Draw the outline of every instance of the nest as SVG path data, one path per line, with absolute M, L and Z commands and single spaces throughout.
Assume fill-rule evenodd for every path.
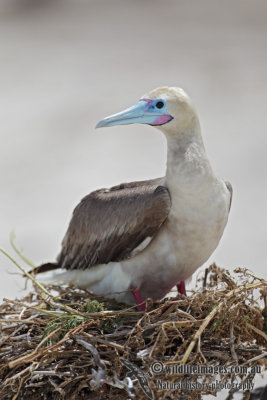
M 233 393 L 252 381 L 260 366 L 262 373 L 267 364 L 267 330 L 266 315 L 267 282 L 253 276 L 249 271 L 238 269 L 232 275 L 213 264 L 197 282 L 197 289 L 188 297 L 180 296 L 176 299 L 170 298 L 154 303 L 148 300 L 146 313 L 137 312 L 135 306 L 131 308 L 92 294 L 87 291 L 69 288 L 43 286 L 34 280 L 34 290 L 24 298 L 16 301 L 4 299 L 0 307 L 0 398 L 4 400 L 43 399 L 129 399 L 134 397 L 140 399 L 201 399 L 204 394 L 216 395 L 218 378 Z

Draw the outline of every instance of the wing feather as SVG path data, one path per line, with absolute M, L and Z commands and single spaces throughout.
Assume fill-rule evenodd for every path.
M 103 189 L 93 192 L 84 198 L 75 209 L 66 234 L 62 243 L 62 250 L 58 258 L 58 263 L 62 268 L 71 269 L 85 269 L 100 264 L 104 264 L 113 261 L 118 261 L 129 258 L 137 252 L 133 252 L 146 238 L 154 236 L 167 217 L 171 206 L 169 191 L 163 184 L 163 178 L 147 181 L 127 183 L 107 189 Z M 140 251 L 144 249 L 141 245 Z
M 233 193 L 233 189 L 231 183 L 229 181 L 225 181 L 226 186 L 230 194 L 230 198 L 229 209 L 230 212 L 232 201 Z

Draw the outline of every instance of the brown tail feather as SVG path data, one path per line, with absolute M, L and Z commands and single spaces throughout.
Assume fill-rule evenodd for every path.
M 41 273 L 42 273 L 53 270 L 60 268 L 61 267 L 57 264 L 59 263 L 46 263 L 39 266 L 31 271 L 31 274 L 35 275 Z

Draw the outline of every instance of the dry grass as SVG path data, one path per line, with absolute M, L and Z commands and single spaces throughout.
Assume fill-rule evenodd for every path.
M 147 312 L 141 313 L 132 308 L 93 295 L 87 291 L 67 288 L 34 286 L 34 291 L 24 298 L 16 301 L 6 299 L 0 306 L 0 398 L 4 400 L 29 399 L 128 399 L 135 395 L 139 399 L 148 399 L 133 374 L 126 377 L 129 370 L 125 365 L 129 361 L 134 365 L 147 381 L 155 399 L 176 399 L 183 394 L 183 399 L 200 399 L 203 393 L 216 393 L 210 389 L 190 391 L 185 389 L 159 391 L 156 387 L 156 380 L 161 379 L 176 382 L 190 376 L 186 374 L 168 376 L 152 374 L 150 367 L 153 361 L 161 362 L 169 366 L 176 364 L 216 366 L 257 365 L 266 366 L 267 344 L 266 319 L 267 282 L 256 278 L 246 270 L 238 270 L 232 275 L 213 264 L 199 281 L 197 290 L 187 297 L 180 297 L 175 303 L 169 298 L 155 304 L 149 301 Z M 244 374 L 221 375 L 221 381 L 228 382 L 251 378 Z M 206 382 L 212 383 L 214 375 L 206 375 Z M 191 381 L 198 378 L 198 374 L 190 375 Z

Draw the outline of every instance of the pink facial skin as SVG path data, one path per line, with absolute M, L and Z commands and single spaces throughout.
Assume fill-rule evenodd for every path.
M 150 125 L 156 126 L 157 125 L 162 125 L 168 122 L 173 119 L 173 117 L 167 114 L 164 114 L 160 116 Z
M 159 116 L 158 116 L 153 123 L 152 123 L 149 125 L 155 126 L 162 125 L 168 122 L 174 118 L 170 115 L 168 114 L 163 114 Z M 144 98 L 139 101 L 143 101 L 147 102 L 148 107 L 154 100 Z
M 148 103 L 146 104 L 151 104 L 154 100 L 142 98 L 141 100 L 140 98 L 140 101 L 144 101 Z

